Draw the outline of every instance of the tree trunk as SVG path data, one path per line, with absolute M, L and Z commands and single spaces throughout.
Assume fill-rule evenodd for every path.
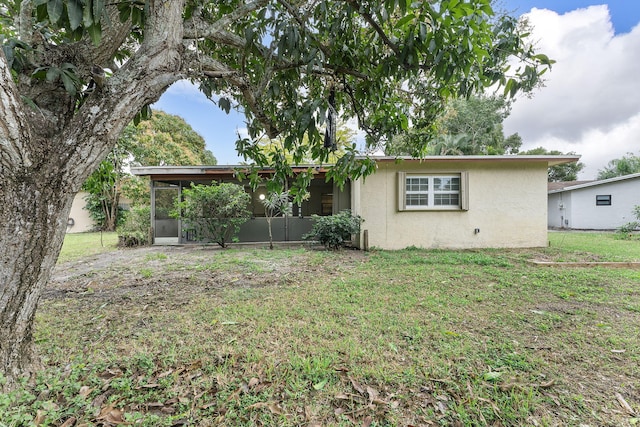
M 33 372 L 39 365 L 33 342 L 33 330 L 35 314 L 39 298 L 49 278 L 60 251 L 66 228 L 66 223 L 74 195 L 62 187 L 44 179 L 35 178 L 19 182 L 4 179 L 0 193 L 4 196 L 0 209 L 0 216 L 3 220 L 0 230 L 0 244 L 2 248 L 1 274 L 2 286 L 0 297 L 0 369 L 4 374 L 8 382 L 7 387 L 11 388 L 16 380 L 22 375 Z
M 32 374 L 39 363 L 34 347 L 33 334 L 35 314 L 39 299 L 50 277 L 61 248 L 74 195 L 112 148 L 123 129 L 143 106 L 155 102 L 170 85 L 181 78 L 182 24 L 184 0 L 160 1 L 150 0 L 144 40 L 136 54 L 107 80 L 102 88 L 93 92 L 80 107 L 61 85 L 34 81 L 24 84 L 14 81 L 4 53 L 0 49 L 0 369 L 8 383 L 0 389 L 9 390 L 19 377 Z M 33 99 L 38 108 L 25 104 L 24 99 Z M 78 68 L 90 69 L 94 61 Z

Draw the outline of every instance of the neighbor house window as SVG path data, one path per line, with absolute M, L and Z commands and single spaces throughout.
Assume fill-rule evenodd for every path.
M 466 187 L 467 173 L 429 174 L 414 174 L 399 172 L 399 193 L 398 198 L 399 206 L 399 210 L 467 210 L 466 195 Z
M 612 202 L 612 200 L 611 195 L 596 195 L 596 206 L 611 206 Z

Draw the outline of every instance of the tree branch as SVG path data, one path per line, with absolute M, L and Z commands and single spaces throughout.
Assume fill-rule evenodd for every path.
M 397 55 L 401 54 L 399 47 L 394 43 L 390 40 L 384 31 L 380 26 L 373 18 L 371 14 L 361 11 L 361 7 L 360 3 L 356 0 L 347 0 L 358 12 L 365 20 L 376 32 L 387 46 Z
M 29 155 L 25 150 L 23 143 L 30 140 L 26 117 L 22 109 L 23 104 L 20 99 L 18 91 L 13 81 L 11 73 L 4 53 L 0 52 L 0 117 L 3 117 L 0 121 L 0 171 L 2 176 L 8 175 L 11 170 L 15 171 L 22 168 L 31 166 Z
M 182 42 L 182 14 L 185 0 L 151 0 L 147 20 L 148 28 L 143 42 L 129 60 L 109 78 L 105 82 L 104 87 L 90 95 L 66 127 L 68 131 L 65 135 L 61 145 L 73 144 L 73 150 L 67 150 L 65 161 L 67 166 L 65 172 L 69 182 L 81 183 L 97 166 L 113 147 L 125 126 L 132 120 L 134 115 L 145 105 L 155 102 L 170 85 L 186 76 L 181 72 L 184 49 Z
M 33 33 L 34 35 L 32 19 L 33 9 L 32 0 L 22 0 L 20 5 L 20 9 L 18 23 L 18 33 L 20 40 L 32 46 Z
M 211 25 L 199 18 L 193 18 L 185 22 L 184 33 L 184 40 L 196 40 L 201 38 L 205 38 L 214 42 L 233 47 L 243 49 L 246 44 L 246 40 L 243 38 L 223 29 L 212 30 Z
M 272 138 L 276 137 L 280 132 L 261 107 L 261 95 L 262 91 L 253 86 L 240 71 L 235 70 L 220 62 L 209 57 L 201 57 L 192 51 L 184 54 L 188 63 L 197 64 L 195 67 L 200 72 L 196 77 L 203 75 L 212 78 L 221 78 L 240 91 L 245 101 L 248 108 L 255 116 L 265 128 L 268 135 Z

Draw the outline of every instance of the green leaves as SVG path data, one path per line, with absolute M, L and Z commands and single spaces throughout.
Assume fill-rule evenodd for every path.
M 48 0 L 46 4 L 46 8 L 49 19 L 50 22 L 54 24 L 58 22 L 62 18 L 64 8 L 64 4 L 62 0 Z
M 71 96 L 76 96 L 81 88 L 83 83 L 78 74 L 78 71 L 74 65 L 69 63 L 63 63 L 60 67 L 52 66 L 38 68 L 32 73 L 32 77 L 38 79 L 53 83 L 60 81 L 62 82 L 65 89 Z
M 209 241 L 214 242 L 223 247 L 239 232 L 239 227 L 250 218 L 251 213 L 247 208 L 251 202 L 251 196 L 245 192 L 242 186 L 231 183 L 214 183 L 210 185 L 193 185 L 189 188 L 182 190 L 183 201 L 175 199 L 175 213 L 183 220 L 184 231 L 193 233 L 196 239 L 203 242 Z
M 68 0 L 67 5 L 68 16 L 71 30 L 76 30 L 83 22 L 84 13 L 83 8 L 83 3 L 79 0 Z M 92 8 L 88 7 L 87 6 L 86 10 L 90 12 Z M 91 14 L 87 14 L 87 18 L 89 18 Z
M 79 40 L 87 34 L 94 45 L 98 45 L 101 39 L 102 31 L 102 26 L 101 22 L 105 9 L 105 0 L 37 0 L 33 3 L 36 7 L 36 18 L 41 24 L 47 22 L 52 26 L 51 30 L 47 36 L 57 40 L 58 43 L 68 41 L 75 41 Z M 57 30 L 64 30 L 63 32 L 55 31 Z

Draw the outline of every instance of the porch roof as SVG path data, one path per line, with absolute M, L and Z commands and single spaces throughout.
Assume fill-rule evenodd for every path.
M 210 166 L 154 166 L 132 167 L 131 173 L 138 176 L 148 176 L 152 181 L 201 180 L 223 178 L 233 178 L 237 177 L 238 173 L 249 173 L 251 166 L 244 165 L 212 165 Z M 320 178 L 324 177 L 327 171 L 327 167 L 316 165 L 299 165 L 291 168 L 295 173 L 306 171 L 310 169 Z M 258 173 L 261 175 L 268 175 L 275 172 L 275 168 L 271 167 L 260 167 Z

